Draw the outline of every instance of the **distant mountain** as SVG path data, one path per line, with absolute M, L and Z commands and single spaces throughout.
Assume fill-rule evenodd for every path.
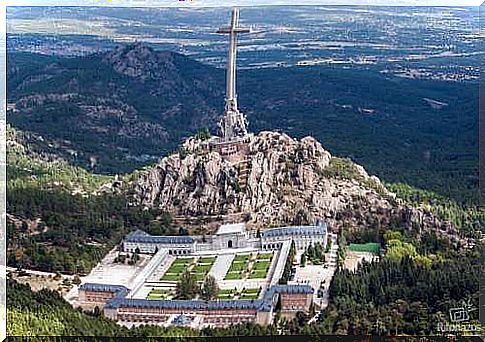
M 385 181 L 407 183 L 437 192 L 463 202 L 478 203 L 478 146 L 476 137 L 478 133 L 478 84 L 471 82 L 452 82 L 406 79 L 383 74 L 371 69 L 367 70 L 325 66 L 300 67 L 242 70 L 238 71 L 238 94 L 241 110 L 248 115 L 251 131 L 271 130 L 282 131 L 298 138 L 311 135 L 318 139 L 333 155 L 351 158 Z M 8 54 L 8 98 L 9 104 L 8 121 L 15 127 L 32 132 L 68 149 L 67 160 L 96 172 L 109 173 L 124 173 L 156 160 L 172 150 L 188 136 L 205 127 L 216 133 L 218 118 L 222 113 L 224 98 L 224 70 L 199 63 L 179 54 L 154 50 L 142 44 L 133 44 L 119 47 L 108 52 L 82 57 L 70 58 L 52 57 L 23 53 Z
M 9 114 L 9 121 L 22 129 L 33 131 L 72 146 L 75 151 L 75 162 L 100 171 L 123 172 L 152 158 L 156 158 L 173 148 L 182 136 L 212 122 L 217 122 L 216 99 L 222 103 L 221 84 L 223 77 L 222 71 L 198 63 L 175 53 L 157 52 L 141 44 L 135 44 L 118 48 L 105 54 L 98 54 L 83 58 L 67 59 L 21 54 L 11 56 L 9 66 L 9 101 L 15 102 L 15 110 Z

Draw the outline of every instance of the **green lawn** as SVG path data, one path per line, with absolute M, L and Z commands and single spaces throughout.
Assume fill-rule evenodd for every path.
M 258 297 L 258 295 L 256 294 L 242 294 L 239 298 L 239 299 L 246 300 L 257 299 Z
M 266 278 L 267 272 L 268 271 L 253 271 L 249 276 L 250 279 L 262 279 Z
M 248 264 L 246 263 L 233 263 L 229 269 L 228 272 L 230 272 L 243 271 L 247 269 Z
M 197 262 L 197 264 L 211 264 L 211 265 L 215 263 L 216 259 L 216 257 L 201 257 Z
M 177 273 L 181 272 L 187 268 L 187 266 L 185 265 L 179 265 L 181 264 L 174 265 L 172 264 L 167 271 L 169 273 Z
M 146 299 L 151 300 L 162 300 L 167 299 L 171 292 L 170 290 L 162 289 L 158 289 L 152 288 L 150 292 L 147 296 Z
M 350 251 L 359 252 L 368 252 L 376 254 L 380 253 L 379 252 L 381 247 L 379 243 L 374 243 L 368 242 L 370 243 L 362 244 L 350 244 L 349 249 Z
M 194 262 L 194 258 L 176 258 L 172 263 L 169 268 L 165 273 L 160 279 L 160 280 L 165 281 L 178 281 L 179 278 L 182 273 Z
M 169 290 L 163 289 L 152 288 L 150 292 L 150 294 L 165 294 L 170 292 Z
M 165 281 L 178 281 L 180 276 L 180 274 L 178 273 L 170 273 L 166 272 L 160 279 L 160 280 Z
M 273 254 L 274 253 L 260 253 L 259 255 L 258 253 L 257 259 L 260 260 L 270 260 L 268 261 L 272 260 Z
M 245 289 L 244 288 L 243 293 L 247 293 L 249 294 L 254 293 L 258 294 L 260 292 L 260 288 L 247 288 L 249 289 Z
M 234 259 L 233 258 L 233 262 L 245 262 L 249 261 L 250 257 L 250 255 L 236 255 Z
M 191 272 L 192 276 L 193 274 L 197 280 L 198 281 L 204 281 L 205 278 L 207 274 L 205 273 L 195 273 Z
M 239 299 L 257 299 L 259 295 L 260 291 L 260 289 L 258 288 L 250 288 L 248 289 L 244 289 L 241 293 Z
M 188 265 L 194 262 L 194 258 L 177 258 L 173 261 L 172 265 Z
M 234 299 L 234 295 L 232 294 L 223 295 L 219 294 L 217 297 L 217 299 L 222 300 L 230 300 Z
M 197 265 L 191 269 L 191 272 L 200 273 L 208 273 L 210 270 L 212 266 L 213 265 Z
M 233 289 L 220 289 L 219 291 L 219 295 L 231 295 L 235 293 L 237 291 Z
M 270 263 L 266 261 L 261 261 L 263 262 L 255 262 L 253 265 L 253 269 L 256 270 L 268 270 L 270 266 Z
M 242 279 L 243 277 L 243 273 L 237 272 L 228 272 L 225 277 L 224 280 L 229 280 Z

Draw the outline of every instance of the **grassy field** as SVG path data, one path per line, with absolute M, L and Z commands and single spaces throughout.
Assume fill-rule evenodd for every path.
M 246 276 L 250 279 L 264 279 L 267 275 L 271 266 L 272 259 L 273 257 L 273 253 L 260 253 L 256 255 L 236 255 L 224 279 L 227 280 L 244 279 Z
M 253 270 L 269 270 L 271 263 L 268 261 L 258 261 L 253 264 Z
M 240 271 L 236 271 L 232 272 L 228 272 L 225 277 L 224 280 L 239 280 L 244 278 L 244 272 Z
M 181 274 L 193 264 L 194 260 L 194 258 L 176 258 L 165 273 L 160 279 L 162 281 L 178 281 Z
M 239 299 L 257 299 L 261 291 L 261 288 L 250 288 L 248 289 L 243 289 L 239 297 Z
M 202 257 L 197 260 L 197 261 L 196 265 L 191 269 L 191 273 L 196 277 L 197 281 L 204 281 L 204 280 L 210 271 L 212 267 L 216 260 L 216 257 Z
M 164 300 L 168 298 L 171 294 L 171 291 L 166 289 L 160 289 L 152 288 L 148 295 L 147 295 L 146 299 L 151 300 Z
M 224 279 L 225 280 L 229 280 L 244 279 L 246 271 L 247 271 L 251 261 L 253 257 L 249 254 L 245 254 L 243 255 L 236 255 L 233 260 L 229 269 Z
M 262 289 L 258 288 L 251 288 L 249 289 L 243 289 L 242 291 L 238 291 L 235 289 L 221 289 L 218 294 L 217 298 L 220 300 L 231 300 L 236 298 L 243 299 L 251 300 L 252 299 L 257 299 Z
M 216 257 L 202 257 L 200 258 L 199 258 L 197 263 L 200 264 L 209 264 L 211 265 L 215 263 L 216 259 Z
M 248 263 L 244 262 L 233 262 L 230 267 L 228 271 L 229 272 L 236 272 L 243 271 L 247 269 Z
M 367 243 L 365 244 L 350 244 L 349 249 L 350 251 L 357 252 L 368 252 L 376 254 L 378 254 L 380 250 L 380 244 L 378 243 Z
M 252 271 L 249 276 L 250 279 L 262 279 L 266 278 L 268 272 L 266 270 L 260 271 L 259 271 L 255 270 L 257 271 Z
M 257 255 L 256 261 L 252 264 L 252 268 L 250 273 L 249 275 L 249 279 L 262 279 L 266 278 L 270 268 L 273 256 L 273 253 L 261 253 Z
M 183 258 L 179 258 L 175 259 L 169 268 L 165 273 L 159 280 L 166 281 L 178 281 L 182 273 L 189 269 L 191 273 L 196 277 L 197 281 L 203 281 L 209 272 L 216 260 L 216 257 L 202 257 L 195 261 L 195 258 Z
M 266 260 L 271 261 L 273 257 L 273 253 L 260 253 L 257 255 L 257 259 L 260 260 Z
M 229 300 L 234 299 L 234 297 L 237 293 L 238 292 L 234 289 L 221 289 L 218 294 L 217 299 L 222 300 Z
M 250 259 L 251 255 L 247 254 L 248 255 L 236 255 L 233 261 L 234 262 L 248 262 Z

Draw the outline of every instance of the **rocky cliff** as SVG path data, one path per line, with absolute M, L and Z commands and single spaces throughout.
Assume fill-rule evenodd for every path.
M 326 218 L 335 228 L 344 224 L 351 227 L 400 224 L 408 226 L 424 227 L 439 224 L 430 214 L 401 206 L 393 194 L 388 191 L 376 177 L 369 176 L 364 169 L 348 160 L 333 157 L 312 136 L 297 140 L 287 135 L 273 132 L 263 132 L 250 137 L 249 152 L 239 163 L 228 163 L 218 152 L 204 152 L 204 142 L 191 137 L 184 143 L 179 153 L 165 157 L 155 166 L 143 171 L 124 185 L 135 204 L 167 210 L 176 218 L 198 218 L 198 222 L 205 221 L 246 221 L 250 227 L 260 227 L 284 224 L 297 224 L 312 223 L 317 218 Z

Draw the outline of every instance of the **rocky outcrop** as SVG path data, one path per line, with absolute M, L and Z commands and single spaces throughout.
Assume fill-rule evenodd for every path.
M 146 207 L 157 207 L 171 212 L 174 217 L 211 217 L 231 221 L 243 219 L 247 220 L 249 226 L 268 226 L 282 224 L 300 224 L 313 222 L 317 218 L 325 218 L 335 226 L 354 208 L 353 204 L 358 203 L 359 213 L 378 211 L 388 213 L 397 208 L 392 194 L 384 188 L 376 177 L 370 177 L 362 167 L 352 164 L 353 177 L 341 177 L 331 171 L 334 158 L 312 136 L 297 140 L 285 134 L 270 132 L 262 132 L 250 138 L 247 159 L 249 163 L 249 172 L 244 190 L 239 185 L 239 165 L 224 160 L 218 152 L 202 152 L 204 142 L 191 138 L 183 144 L 183 153 L 174 154 L 164 158 L 155 166 L 140 173 L 136 179 L 123 186 L 128 189 L 133 202 Z

